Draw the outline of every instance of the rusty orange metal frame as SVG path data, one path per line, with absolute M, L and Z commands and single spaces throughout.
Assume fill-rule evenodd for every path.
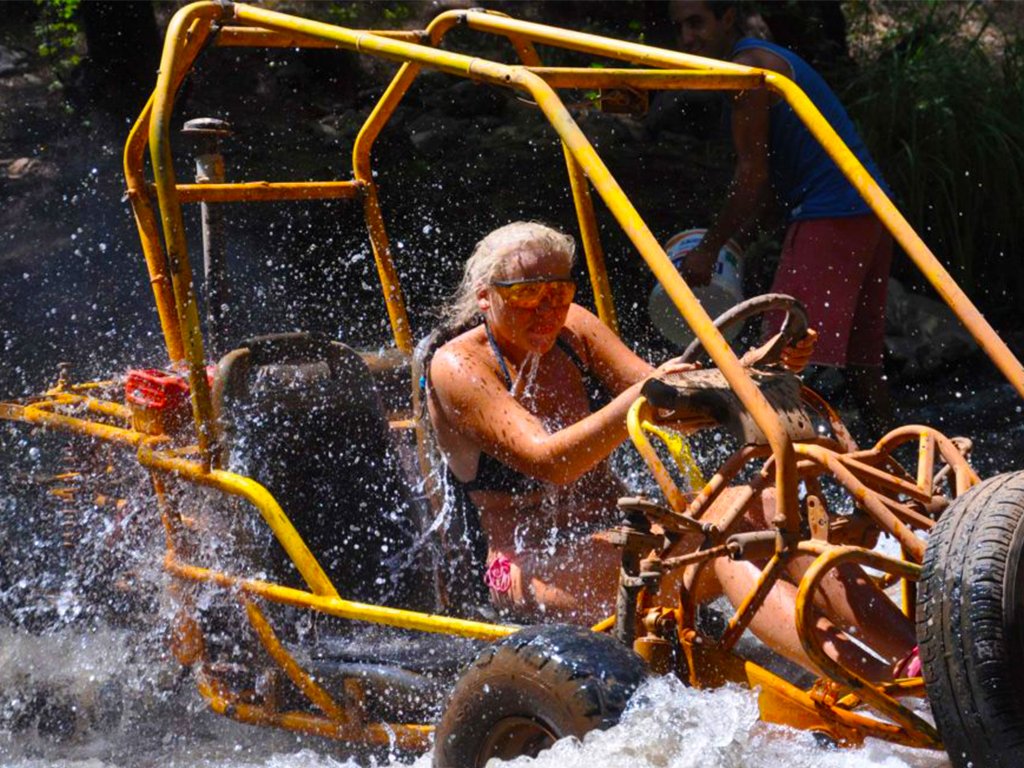
M 909 745 L 932 748 L 941 748 L 941 739 L 935 727 L 880 688 L 865 680 L 827 655 L 816 640 L 814 632 L 815 612 L 811 608 L 814 595 L 827 572 L 845 563 L 860 564 L 880 571 L 894 574 L 908 581 L 919 579 L 921 569 L 919 565 L 887 557 L 877 552 L 856 547 L 829 547 L 814 560 L 801 582 L 797 593 L 796 616 L 797 628 L 804 650 L 816 665 L 831 679 L 845 684 L 854 694 L 902 727 L 911 740 Z
M 688 657 L 692 685 L 717 685 L 721 675 L 762 688 L 758 707 L 766 720 L 824 732 L 843 743 L 859 743 L 866 735 L 916 747 L 941 748 L 941 741 L 936 729 L 898 701 L 899 696 L 924 695 L 920 680 L 881 685 L 871 684 L 826 655 L 814 633 L 813 597 L 826 573 L 844 563 L 857 563 L 900 578 L 904 592 L 904 610 L 909 610 L 925 544 L 910 528 L 927 531 L 934 521 L 912 509 L 909 502 L 934 504 L 935 462 L 937 452 L 954 472 L 950 488 L 954 497 L 978 481 L 976 476 L 952 441 L 932 428 L 913 425 L 889 432 L 873 449 L 851 452 L 836 451 L 825 442 L 796 444 L 799 477 L 807 483 L 810 492 L 820 497 L 816 479 L 825 473 L 840 482 L 880 529 L 899 537 L 905 559 L 895 559 L 861 547 L 836 545 L 822 540 L 782 541 L 782 548 L 769 556 L 753 588 L 739 604 L 719 640 L 702 639 L 695 643 L 696 582 L 701 570 L 718 557 L 731 556 L 728 536 L 755 496 L 759 495 L 775 459 L 763 448 L 748 446 L 733 453 L 703 490 L 688 503 L 646 436 L 655 435 L 677 461 L 684 444 L 657 423 L 656 411 L 641 398 L 632 407 L 627 423 L 631 438 L 672 507 L 697 519 L 751 460 L 768 457 L 758 476 L 744 488 L 715 525 L 706 528 L 706 541 L 702 549 L 662 560 L 664 569 L 685 568 L 678 611 L 681 640 Z M 741 670 L 725 658 L 784 572 L 789 559 L 799 554 L 811 554 L 816 557 L 799 584 L 796 614 L 797 630 L 806 653 L 831 682 L 825 688 L 845 687 L 841 696 L 801 690 L 748 661 Z M 895 463 L 891 453 L 905 443 L 918 441 L 916 482 L 907 482 L 876 467 Z M 892 722 L 849 711 L 864 703 Z M 901 495 L 911 502 L 897 501 Z

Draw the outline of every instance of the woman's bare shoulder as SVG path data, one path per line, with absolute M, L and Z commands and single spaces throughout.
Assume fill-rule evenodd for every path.
M 475 329 L 463 334 L 447 342 L 437 350 L 430 363 L 430 381 L 432 391 L 444 401 L 463 400 L 472 393 L 479 393 L 483 384 L 485 389 L 492 384 L 501 384 L 491 363 L 485 335 Z

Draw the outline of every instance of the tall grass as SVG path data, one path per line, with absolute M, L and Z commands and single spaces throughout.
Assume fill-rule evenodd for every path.
M 1024 42 L 1014 38 L 994 44 L 987 7 L 979 3 L 929 3 L 893 5 L 895 26 L 871 45 L 873 49 L 845 90 L 844 99 L 895 194 L 899 206 L 919 233 L 972 297 L 976 297 L 987 310 L 1005 310 L 1024 319 L 1024 87 Z M 868 23 L 870 19 L 855 18 L 857 23 Z

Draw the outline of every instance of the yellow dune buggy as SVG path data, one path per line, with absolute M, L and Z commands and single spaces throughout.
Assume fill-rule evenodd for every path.
M 363 744 L 434 753 L 437 766 L 481 766 L 489 759 L 536 753 L 562 737 L 612 725 L 645 675 L 670 672 L 699 688 L 737 681 L 757 688 L 763 719 L 814 731 L 838 745 L 858 744 L 868 737 L 949 753 L 954 765 L 1014 766 L 1024 738 L 1024 617 L 1024 472 L 980 480 L 965 458 L 968 444 L 924 425 L 901 426 L 867 449 L 858 448 L 831 407 L 796 379 L 766 363 L 753 373 L 743 368 L 722 334 L 723 326 L 767 309 L 786 309 L 797 330 L 801 310 L 788 296 L 755 300 L 713 324 L 559 97 L 562 89 L 633 95 L 653 90 L 771 90 L 789 103 L 1020 395 L 1024 396 L 1024 369 L 800 89 L 779 74 L 468 9 L 441 13 L 425 30 L 388 32 L 347 29 L 239 3 L 197 2 L 178 10 L 169 26 L 156 88 L 126 140 L 123 168 L 169 360 L 165 369 L 137 369 L 108 382 L 60 383 L 42 395 L 0 404 L 2 418 L 86 437 L 122 449 L 146 470 L 166 539 L 165 566 L 174 603 L 173 651 L 213 710 L 236 720 Z M 512 90 L 536 105 L 561 142 L 597 313 L 614 330 L 617 323 L 591 192 L 593 188 L 674 303 L 714 365 L 700 375 L 652 381 L 629 415 L 629 430 L 662 495 L 622 499 L 622 525 L 601 535 L 623 551 L 616 614 L 594 628 L 513 625 L 485 620 L 455 602 L 423 543 L 425 522 L 444 512 L 444 489 L 434 481 L 414 343 L 371 162 L 374 143 L 424 69 Z M 186 76 L 209 48 L 243 46 L 338 49 L 401 65 L 355 139 L 352 178 L 323 181 L 226 183 L 216 141 L 224 125 L 209 119 L 190 120 L 186 129 L 209 146 L 201 152 L 196 184 L 177 180 L 170 140 L 176 96 Z M 217 361 L 207 357 L 183 210 L 199 203 L 204 234 L 207 336 L 219 333 L 224 320 L 217 292 L 227 278 L 216 246 L 226 236 L 214 213 L 217 203 L 348 200 L 362 208 L 394 340 L 394 347 L 363 353 L 321 334 L 277 330 L 243 341 Z M 865 566 L 902 595 L 905 612 L 916 617 L 924 675 L 879 686 L 832 661 L 814 638 L 812 601 L 824 577 L 845 563 Z M 735 646 L 792 557 L 815 558 L 799 585 L 796 625 L 805 650 L 823 675 L 811 685 L 799 685 L 739 655 Z M 701 571 L 716 558 L 748 559 L 762 570 L 757 586 L 715 632 L 707 629 L 692 590 Z M 688 455 L 686 434 L 713 426 L 732 432 L 740 447 L 706 479 L 698 476 Z M 441 40 L 455 27 L 508 39 L 520 61 L 506 65 L 440 48 Z M 736 524 L 767 489 L 775 492 L 775 515 L 765 531 L 738 531 Z M 545 67 L 537 46 L 574 51 L 601 61 L 601 67 Z M 701 519 L 728 486 L 744 487 L 717 526 Z M 666 535 L 689 535 L 697 543 L 685 553 L 665 556 Z M 658 591 L 666 572 L 684 569 L 679 594 Z M 900 557 L 872 548 L 880 533 L 895 540 Z M 923 716 L 915 699 L 928 701 L 935 723 Z

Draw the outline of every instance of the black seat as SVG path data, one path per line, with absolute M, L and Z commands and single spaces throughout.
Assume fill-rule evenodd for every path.
M 253 338 L 221 359 L 213 382 L 213 402 L 224 435 L 222 465 L 256 479 L 273 494 L 343 598 L 426 611 L 434 608 L 433 580 L 426 568 L 421 567 L 415 550 L 421 517 L 409 478 L 404 476 L 372 375 L 360 355 L 350 348 L 320 335 L 296 332 Z M 271 573 L 285 584 L 301 585 L 301 580 L 280 545 L 268 548 Z

